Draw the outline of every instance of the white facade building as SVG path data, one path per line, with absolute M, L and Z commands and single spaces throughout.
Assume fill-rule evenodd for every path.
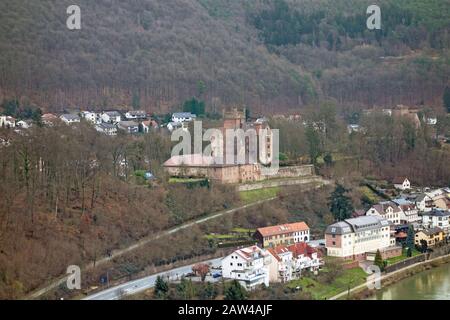
M 196 119 L 196 115 L 189 112 L 181 112 L 179 113 L 174 113 L 172 116 L 172 122 L 179 123 L 192 121 Z
M 325 233 L 326 247 L 328 256 L 338 257 L 348 259 L 348 258 L 358 260 L 365 259 L 367 253 L 371 253 L 391 247 L 391 242 L 389 221 L 378 216 L 363 216 L 358 218 L 348 219 L 328 226 Z
M 74 114 L 64 114 L 60 116 L 60 118 L 64 123 L 68 124 L 79 123 L 80 121 L 80 117 L 78 115 Z
M 386 202 L 381 202 L 372 206 L 366 213 L 367 216 L 378 216 L 391 222 L 396 225 L 402 224 L 401 220 L 407 220 L 400 208 L 395 202 L 389 201 L 384 201 Z
M 422 217 L 423 221 L 423 225 L 428 228 L 433 228 L 437 227 L 441 229 L 446 233 L 448 234 L 450 231 L 450 211 L 437 209 L 435 209 L 429 212 L 423 213 Z
M 238 280 L 240 284 L 244 286 L 247 290 L 251 290 L 263 284 L 269 287 L 269 275 L 268 266 L 271 262 L 271 257 L 269 253 L 262 249 L 256 246 L 252 246 L 245 248 L 239 249 L 222 259 L 222 276 L 225 278 Z
M 103 112 L 101 116 L 101 120 L 106 123 L 110 123 L 115 124 L 121 121 L 121 116 L 119 112 L 115 111 L 106 111 L 108 112 Z

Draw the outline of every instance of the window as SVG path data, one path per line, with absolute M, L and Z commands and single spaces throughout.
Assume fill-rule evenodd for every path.
M 233 266 L 233 263 L 231 261 L 230 266 Z
M 334 241 L 333 240 L 332 245 L 336 245 L 336 242 Z

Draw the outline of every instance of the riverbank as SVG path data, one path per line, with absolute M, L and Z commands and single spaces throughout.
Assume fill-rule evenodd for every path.
M 433 259 L 417 263 L 382 276 L 381 281 L 382 288 L 386 288 L 401 281 L 411 277 L 427 270 L 430 270 L 441 266 L 450 263 L 450 254 L 444 256 L 433 258 Z M 368 299 L 374 296 L 378 291 L 368 289 L 367 286 L 364 286 L 360 288 L 354 288 L 355 290 L 351 292 L 350 299 L 355 300 L 363 300 Z

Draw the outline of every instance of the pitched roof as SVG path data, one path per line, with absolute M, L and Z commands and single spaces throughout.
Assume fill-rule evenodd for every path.
M 310 257 L 311 257 L 313 253 L 319 253 L 319 251 L 311 246 L 304 242 L 299 242 L 289 246 L 287 249 L 292 252 L 294 257 L 297 257 L 303 255 Z
M 393 183 L 396 184 L 403 184 L 403 182 L 408 178 L 404 177 L 396 177 L 393 179 Z
M 280 234 L 296 232 L 309 230 L 309 226 L 304 222 L 297 222 L 295 223 L 287 224 L 258 228 L 257 231 L 258 232 L 264 237 L 266 237 Z
M 425 229 L 420 232 L 422 232 L 426 235 L 429 236 L 441 233 L 442 232 L 444 231 L 441 228 L 437 227 L 432 227 L 434 228 Z

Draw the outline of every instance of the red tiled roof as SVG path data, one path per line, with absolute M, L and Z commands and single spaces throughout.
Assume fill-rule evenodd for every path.
M 258 232 L 264 237 L 282 234 L 309 230 L 309 229 L 308 225 L 304 222 L 299 222 L 295 223 L 287 224 L 258 228 L 257 231 Z
M 312 254 L 314 253 L 318 253 L 318 251 L 314 248 L 308 245 L 308 244 L 304 242 L 300 242 L 289 246 L 288 249 L 289 251 L 293 252 L 294 257 L 299 257 L 297 256 L 303 255 L 311 257 Z

